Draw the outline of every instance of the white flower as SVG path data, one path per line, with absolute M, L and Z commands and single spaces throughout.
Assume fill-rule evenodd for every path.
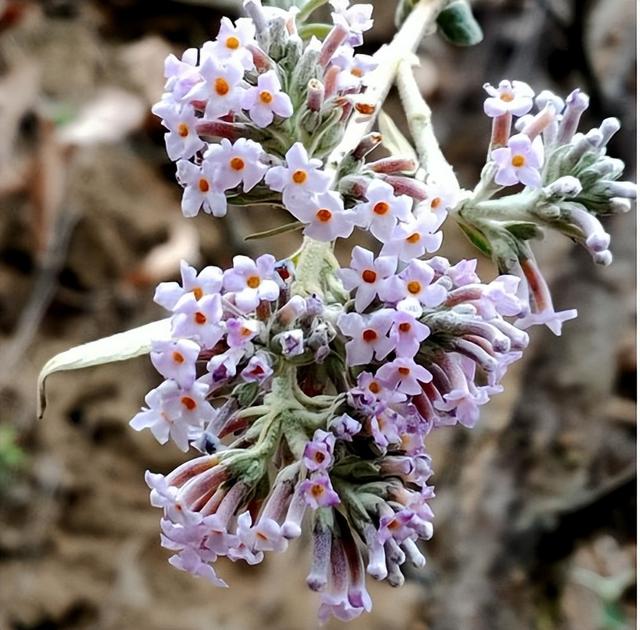
M 206 212 L 218 217 L 225 216 L 227 208 L 226 198 L 216 181 L 216 174 L 214 166 L 206 161 L 200 167 L 186 160 L 180 160 L 177 164 L 177 177 L 179 181 L 185 188 L 181 206 L 184 217 L 195 217 L 201 208 Z
M 249 112 L 250 119 L 259 127 L 264 128 L 273 122 L 274 114 L 284 118 L 289 118 L 293 113 L 293 107 L 289 96 L 281 90 L 281 86 L 275 71 L 271 70 L 258 76 L 257 86 L 248 88 L 244 93 L 241 100 L 241 107 Z
M 207 57 L 199 68 L 202 82 L 195 86 L 187 95 L 188 100 L 206 100 L 205 118 L 214 119 L 238 110 L 239 102 L 243 92 L 241 85 L 244 73 L 242 65 L 233 59 L 228 59 L 224 64 L 211 57 Z
M 196 118 L 193 108 L 188 105 L 183 106 L 176 104 L 170 96 L 160 101 L 152 108 L 152 112 L 162 118 L 162 124 L 170 131 L 165 136 L 167 154 L 172 161 L 176 161 L 182 158 L 189 159 L 206 145 L 196 132 L 196 125 L 200 120 Z
M 288 208 L 305 196 L 315 193 L 322 193 L 328 190 L 330 182 L 330 176 L 319 169 L 323 166 L 321 160 L 315 159 L 309 159 L 307 152 L 302 143 L 298 142 L 291 146 L 285 156 L 287 166 L 280 166 L 272 167 L 267 173 L 265 179 L 266 184 L 273 190 L 283 193 L 283 201 Z
M 202 52 L 203 58 L 209 57 L 222 61 L 232 59 L 240 63 L 246 71 L 254 68 L 253 56 L 247 46 L 256 43 L 254 39 L 255 32 L 255 28 L 251 20 L 245 19 L 238 19 L 234 25 L 228 17 L 222 17 L 220 24 L 220 28 L 215 42 L 206 42 L 202 47 Z
M 224 190 L 234 188 L 242 183 L 244 192 L 251 190 L 264 176 L 268 167 L 259 160 L 264 152 L 260 144 L 249 139 L 240 138 L 233 144 L 227 139 L 222 139 L 220 144 L 211 144 L 204 157 L 205 161 L 215 167 L 216 175 L 215 179 L 217 186 Z
M 411 217 L 412 199 L 406 195 L 395 196 L 392 185 L 375 178 L 369 185 L 365 194 L 367 202 L 359 204 L 354 208 L 358 216 L 356 224 L 362 228 L 369 229 L 375 238 L 384 243 L 391 238 L 394 229 L 400 220 L 409 221 Z
M 355 215 L 352 211 L 345 210 L 342 198 L 337 192 L 331 191 L 297 199 L 292 203 L 287 204 L 287 209 L 299 220 L 306 224 L 303 234 L 320 241 L 331 241 L 339 237 L 344 238 L 350 236 L 354 229 Z

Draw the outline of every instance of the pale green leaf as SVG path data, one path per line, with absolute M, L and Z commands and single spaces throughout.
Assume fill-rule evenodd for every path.
M 51 358 L 45 365 L 41 371 L 38 380 L 38 419 L 42 418 L 46 405 L 45 381 L 50 374 L 57 372 L 78 369 L 126 360 L 149 353 L 151 348 L 152 340 L 168 337 L 170 332 L 170 317 L 144 325 L 127 331 L 80 345 L 60 353 Z
M 383 146 L 395 157 L 411 158 L 418 164 L 419 160 L 415 150 L 409 140 L 404 136 L 391 117 L 382 110 L 378 114 L 378 124 L 379 130 L 383 137 L 382 142 Z

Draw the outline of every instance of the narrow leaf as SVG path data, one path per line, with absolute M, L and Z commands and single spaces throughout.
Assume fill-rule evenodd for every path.
M 150 352 L 152 340 L 168 337 L 170 330 L 170 317 L 144 325 L 127 331 L 77 346 L 56 355 L 47 362 L 41 371 L 38 380 L 38 418 L 42 419 L 46 406 L 45 381 L 50 374 L 57 372 L 78 369 L 127 360 Z
M 245 237 L 246 241 L 252 240 L 256 240 L 266 238 L 280 234 L 289 232 L 304 228 L 303 224 L 298 221 L 296 221 L 261 232 L 251 234 Z
M 395 157 L 403 157 L 410 158 L 419 163 L 419 160 L 416 152 L 409 140 L 404 136 L 390 116 L 381 110 L 378 116 L 378 125 L 380 132 L 383 136 L 382 143 L 391 153 Z

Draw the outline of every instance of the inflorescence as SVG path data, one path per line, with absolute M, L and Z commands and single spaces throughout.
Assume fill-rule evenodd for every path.
M 258 0 L 245 0 L 247 16 L 234 22 L 224 17 L 217 38 L 166 61 L 166 92 L 154 109 L 166 128 L 166 145 L 183 189 L 182 211 L 187 218 L 204 212 L 220 218 L 234 207 L 259 203 L 284 207 L 295 220 L 285 228 L 304 231 L 303 247 L 289 259 L 235 257 L 230 269 L 207 266 L 199 272 L 183 261 L 180 281 L 159 284 L 154 300 L 171 313 L 170 337 L 154 340 L 150 360 L 165 380 L 145 397 L 146 406 L 130 423 L 135 430 L 149 429 L 162 445 L 171 439 L 185 453 L 192 447 L 201 453 L 166 476 L 147 472 L 152 505 L 162 509 L 162 545 L 173 552 L 170 564 L 225 587 L 213 566 L 218 557 L 255 564 L 269 551 L 280 552 L 307 527 L 312 537 L 311 567 L 306 584 L 320 595 L 320 618 L 352 619 L 371 607 L 364 575 L 398 586 L 403 583 L 402 564 L 425 565 L 418 543 L 433 533 L 431 464 L 424 442 L 431 430 L 458 424 L 473 428 L 482 405 L 501 390 L 501 378 L 528 344 L 527 326 L 544 323 L 556 333 L 576 311 L 556 312 L 528 242 L 546 229 L 556 229 L 583 245 L 598 264 L 610 264 L 609 238 L 597 217 L 629 208 L 636 187 L 619 179 L 624 164 L 606 156 L 606 144 L 620 125 L 612 118 L 585 134 L 576 132 L 589 98 L 577 89 L 564 101 L 548 91 L 536 95 L 527 84 L 516 81 L 486 87 L 485 113 L 494 121 L 487 162 L 476 190 L 465 194 L 416 175 L 418 164 L 410 157 L 394 155 L 368 163 L 365 158 L 380 142 L 380 134 L 367 134 L 336 168 L 326 162 L 353 117 L 372 116 L 379 104 L 366 102 L 366 86 L 378 57 L 354 53 L 371 23 L 372 6 L 333 0 L 332 26 L 309 28 L 295 11 L 263 7 Z M 453 263 L 433 254 L 442 242 L 441 225 L 449 215 L 498 266 L 501 275 L 487 285 L 478 278 L 474 259 Z M 349 266 L 340 269 L 330 242 L 364 230 L 380 243 L 379 254 L 355 246 Z

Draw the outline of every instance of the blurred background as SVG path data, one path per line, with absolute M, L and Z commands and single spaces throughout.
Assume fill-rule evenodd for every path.
M 134 433 L 127 425 L 159 378 L 146 359 L 52 376 L 48 387 L 49 405 L 45 421 L 35 421 L 35 386 L 38 370 L 56 351 L 163 317 L 151 300 L 155 284 L 175 277 L 181 257 L 196 265 L 228 265 L 233 254 L 269 250 L 282 257 L 294 251 L 297 237 L 285 236 L 249 245 L 242 236 L 284 221 L 264 209 L 231 211 L 224 222 L 204 215 L 187 222 L 179 212 L 180 191 L 163 147 L 163 129 L 148 110 L 162 93 L 164 56 L 216 36 L 220 15 L 237 15 L 239 0 L 0 0 L 0 630 L 98 629 L 187 630 L 272 628 L 290 630 L 315 628 L 315 596 L 304 587 L 309 547 L 304 539 L 255 568 L 229 564 L 221 569 L 233 588 L 224 592 L 171 568 L 159 544 L 158 511 L 149 506 L 143 471 L 168 472 L 185 458 L 172 444 L 161 448 L 148 433 Z M 527 357 L 508 375 L 505 393 L 497 397 L 473 432 L 460 427 L 428 437 L 435 470 L 437 531 L 425 550 L 429 563 L 397 591 L 373 582 L 374 612 L 351 624 L 355 629 L 416 630 L 624 629 L 635 627 L 636 481 L 635 454 L 635 218 L 632 212 L 606 223 L 614 239 L 614 266 L 596 269 L 588 254 L 552 237 L 538 249 L 541 265 L 552 281 L 558 308 L 578 307 L 580 318 L 568 323 L 561 339 L 535 329 Z M 491 123 L 482 115 L 483 82 L 511 78 L 565 94 L 578 85 L 592 96 L 585 122 L 590 127 L 609 114 L 622 118 L 623 130 L 610 145 L 612 154 L 627 161 L 626 179 L 636 179 L 635 1 L 631 0 L 479 0 L 473 4 L 486 41 L 471 49 L 454 48 L 433 35 L 423 45 L 418 79 L 434 110 L 434 122 L 445 152 L 465 186 L 474 186 L 485 155 Z M 368 34 L 364 52 L 371 52 L 392 36 L 394 1 L 375 0 L 376 27 Z M 442 253 L 454 259 L 477 255 L 452 225 L 448 228 Z M 399 121 L 401 113 L 393 96 L 386 109 Z M 496 273 L 485 260 L 480 267 L 486 279 Z

